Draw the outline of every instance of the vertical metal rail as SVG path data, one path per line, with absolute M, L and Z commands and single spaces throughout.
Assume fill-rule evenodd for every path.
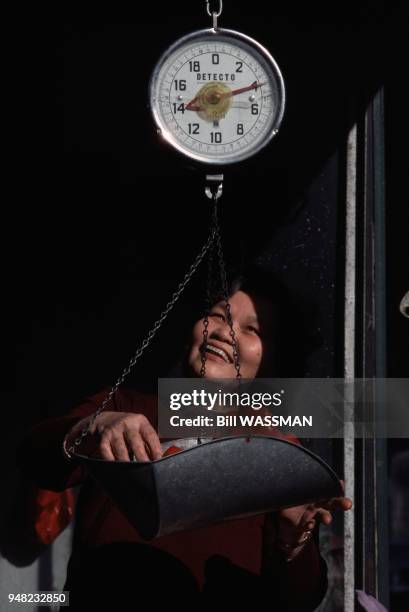
M 357 126 L 353 125 L 348 135 L 346 163 L 346 198 L 345 249 L 345 291 L 344 314 L 344 379 L 355 379 L 355 362 L 356 328 L 355 322 L 356 310 L 356 223 L 357 219 L 356 202 L 357 168 Z M 355 598 L 355 522 L 354 507 L 344 515 L 344 612 L 354 612 Z M 345 404 L 344 453 L 344 463 L 345 495 L 354 499 L 355 477 L 355 442 L 353 416 L 353 386 L 349 385 Z
M 371 115 L 371 102 L 365 110 L 363 126 L 362 158 L 363 164 L 363 178 L 362 211 L 359 241 L 362 246 L 361 257 L 361 284 L 362 303 L 359 314 L 360 330 L 360 341 L 359 346 L 361 358 L 357 371 L 363 378 L 372 379 L 376 376 L 375 369 L 376 360 L 375 347 L 376 331 L 375 327 L 374 278 L 374 212 L 373 198 L 374 194 L 373 177 L 373 135 Z M 357 489 L 357 500 L 360 504 L 359 531 L 357 550 L 360 562 L 359 573 L 359 588 L 376 597 L 376 548 L 375 503 L 374 494 L 376 489 L 374 443 L 374 439 L 364 437 L 360 445 L 359 462 L 359 493 Z M 364 398 L 367 403 L 366 414 L 367 419 L 373 419 L 374 388 L 368 388 Z
M 357 376 L 374 380 L 372 387 L 366 386 L 366 416 L 379 422 L 383 420 L 378 411 L 382 399 L 379 395 L 380 385 L 375 383 L 375 378 L 386 378 L 385 297 L 385 284 L 384 143 L 383 95 L 382 89 L 375 94 L 365 110 L 362 145 L 362 165 L 364 174 L 361 212 L 358 216 L 358 244 L 361 250 L 358 254 L 359 290 L 356 345 L 358 349 L 356 367 Z M 355 472 L 357 480 L 356 502 L 358 509 L 356 515 L 356 548 L 357 558 L 355 576 L 358 587 L 375 597 L 387 607 L 389 598 L 388 570 L 387 457 L 387 440 L 377 437 L 357 440 L 356 468 Z
M 371 115 L 371 126 L 373 134 L 373 194 L 374 216 L 374 252 L 375 256 L 374 269 L 375 284 L 374 289 L 375 317 L 375 356 L 376 360 L 375 369 L 375 378 L 383 378 L 387 377 L 386 358 L 386 302 L 385 253 L 385 177 L 384 156 L 385 152 L 384 133 L 384 99 L 382 87 L 375 95 L 372 102 Z M 376 594 L 378 599 L 389 609 L 389 580 L 388 517 L 388 496 L 384 493 L 388 490 L 387 467 L 387 438 L 374 438 L 375 480 L 375 508 Z M 381 410 L 381 398 L 376 397 L 375 411 Z M 382 415 L 377 412 L 376 416 L 378 422 L 382 420 Z

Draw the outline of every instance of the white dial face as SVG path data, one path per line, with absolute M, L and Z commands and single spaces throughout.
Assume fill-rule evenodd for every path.
M 175 44 L 159 62 L 151 81 L 151 103 L 156 122 L 164 137 L 183 153 L 197 160 L 215 164 L 232 163 L 251 156 L 266 144 L 278 130 L 284 108 L 284 88 L 281 75 L 274 61 L 265 50 L 254 41 L 238 33 L 220 30 L 216 33 L 212 30 L 206 30 L 189 36 Z

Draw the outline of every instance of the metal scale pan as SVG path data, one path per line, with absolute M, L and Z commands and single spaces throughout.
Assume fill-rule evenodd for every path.
M 152 462 L 133 462 L 109 461 L 76 455 L 77 460 L 84 465 L 111 497 L 142 538 L 147 540 L 180 531 L 189 530 L 222 521 L 274 511 L 283 508 L 343 495 L 340 482 L 333 470 L 320 458 L 309 450 L 280 438 L 263 436 L 218 438 Z

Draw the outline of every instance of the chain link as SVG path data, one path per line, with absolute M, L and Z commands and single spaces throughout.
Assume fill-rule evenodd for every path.
M 206 288 L 206 301 L 205 312 L 203 320 L 203 341 L 202 345 L 200 349 L 201 363 L 200 377 L 205 377 L 206 369 L 206 350 L 208 339 L 208 330 L 209 320 L 208 320 L 210 309 L 212 305 L 212 290 L 213 286 L 212 281 L 213 264 L 214 246 L 214 242 L 209 250 L 208 255 L 208 272 Z M 216 205 L 215 200 L 213 205 Z
M 213 213 L 213 226 L 216 238 L 216 245 L 218 258 L 220 279 L 223 299 L 225 302 L 227 319 L 230 329 L 229 333 L 232 343 L 234 364 L 236 371 L 236 378 L 241 378 L 240 363 L 236 337 L 231 314 L 231 307 L 228 298 L 228 286 L 222 246 L 220 229 L 218 220 L 217 201 L 217 192 L 213 192 L 213 199 L 214 206 Z M 208 337 L 208 315 L 211 305 L 211 300 L 213 296 L 211 296 L 211 283 L 213 252 L 212 246 L 211 258 L 209 255 L 209 265 L 207 289 L 207 302 L 205 315 L 203 321 L 204 325 L 203 334 L 203 342 L 201 352 L 202 367 L 200 373 L 201 378 L 205 376 L 206 352 Z
M 100 406 L 92 416 L 90 421 L 68 448 L 64 447 L 65 452 L 69 458 L 74 454 L 76 449 L 90 432 L 96 419 L 114 395 L 150 343 L 177 302 L 188 283 L 205 256 L 209 251 L 206 305 L 205 314 L 203 320 L 204 325 L 203 332 L 203 343 L 201 349 L 201 356 L 202 364 L 200 374 L 201 378 L 205 376 L 206 350 L 208 339 L 208 317 L 214 296 L 212 294 L 213 286 L 212 282 L 214 253 L 216 249 L 219 268 L 219 273 L 223 298 L 226 304 L 227 319 L 230 329 L 229 333 L 232 343 L 234 363 L 237 378 L 241 378 L 240 363 L 236 336 L 234 331 L 230 304 L 228 300 L 228 287 L 218 218 L 217 201 L 220 196 L 220 188 L 212 193 L 213 208 L 212 224 L 209 237 L 191 266 L 159 317 L 138 349 Z
M 211 17 L 214 15 L 219 18 L 222 13 L 223 9 L 223 1 L 221 0 L 219 0 L 219 8 L 217 12 L 215 11 L 211 11 L 210 8 L 210 0 L 205 0 L 206 2 L 207 14 Z
M 230 334 L 232 341 L 233 355 L 237 378 L 241 377 L 239 356 L 236 337 L 231 314 L 231 307 L 228 298 L 228 287 L 223 252 L 222 248 L 220 228 L 217 219 L 217 211 L 215 207 L 216 229 L 216 247 L 217 245 L 221 282 L 222 286 L 223 298 L 226 304 L 226 310 L 227 318 L 230 329 Z
M 206 352 L 208 337 L 209 313 L 215 297 L 213 278 L 213 267 L 215 246 L 213 242 L 208 254 L 208 271 L 206 287 L 206 307 L 203 322 L 204 326 L 203 333 L 203 341 L 200 352 L 202 365 L 200 373 L 200 377 L 205 377 L 206 371 Z M 213 203 L 212 220 L 214 230 L 216 235 L 217 229 L 217 215 L 215 209 L 217 207 L 217 203 L 222 191 L 222 182 L 211 190 L 209 185 L 205 190 L 207 197 L 211 198 Z
M 212 225 L 209 237 L 198 255 L 166 306 L 159 318 L 154 325 L 120 376 L 101 405 L 93 415 L 87 427 L 83 428 L 80 434 L 72 443 L 68 448 L 64 448 L 67 455 L 71 456 L 75 453 L 75 449 L 79 446 L 84 438 L 89 434 L 96 419 L 114 395 L 144 351 L 149 345 L 166 318 L 175 305 L 183 291 L 208 251 L 213 246 L 216 235 L 216 228 Z

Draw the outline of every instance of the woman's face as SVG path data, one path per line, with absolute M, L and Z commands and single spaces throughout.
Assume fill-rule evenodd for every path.
M 271 371 L 273 359 L 273 340 L 275 323 L 273 319 L 273 307 L 269 299 L 249 294 L 240 290 L 232 295 L 229 299 L 231 313 L 238 351 L 240 366 L 240 372 L 243 378 L 253 378 L 265 371 L 271 375 Z M 228 323 L 225 303 L 221 301 L 212 307 L 209 313 L 208 339 L 206 354 L 205 374 L 206 378 L 229 378 L 236 377 L 237 373 L 234 364 L 232 339 L 230 335 L 230 327 Z M 201 319 L 194 325 L 191 349 L 188 355 L 188 364 L 194 375 L 199 377 L 202 365 L 200 349 L 203 343 L 203 320 Z

